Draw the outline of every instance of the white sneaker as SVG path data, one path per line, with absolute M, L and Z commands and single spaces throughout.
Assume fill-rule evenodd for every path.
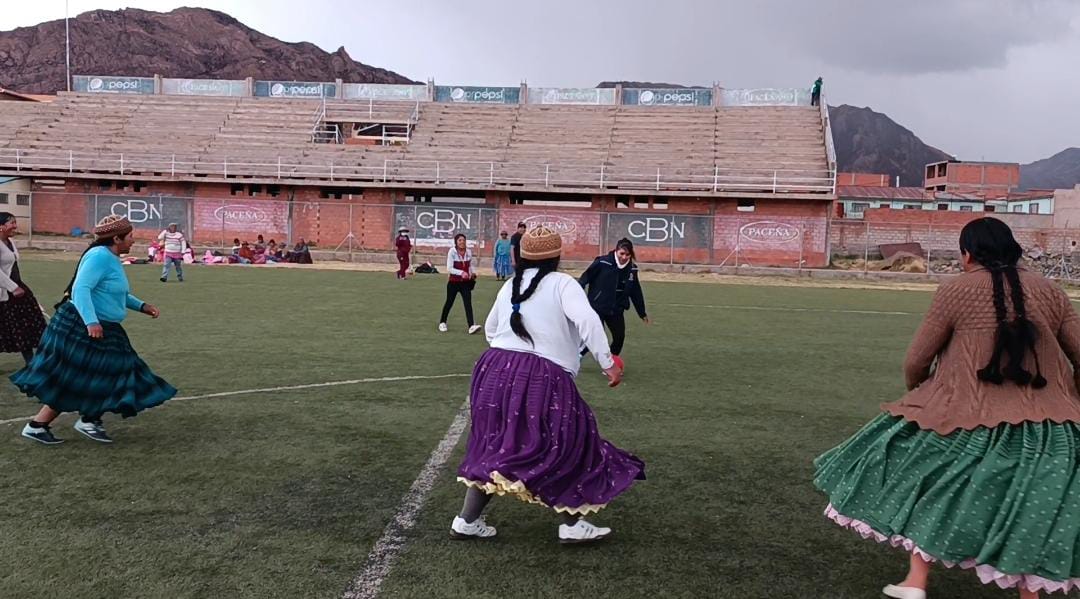
M 882 593 L 887 596 L 898 599 L 926 599 L 927 595 L 925 590 L 912 587 L 906 587 L 893 585 L 889 584 L 883 588 Z
M 598 527 L 590 523 L 583 519 L 579 519 L 573 526 L 562 524 L 558 527 L 559 543 L 569 544 L 584 543 L 599 541 L 609 536 L 612 532 L 611 528 Z
M 439 323 L 438 328 L 439 332 L 446 332 L 448 331 L 448 327 L 446 323 Z
M 451 539 L 466 540 L 494 537 L 497 532 L 495 527 L 486 525 L 485 518 L 481 516 L 471 523 L 467 523 L 462 517 L 458 516 L 453 519 L 451 530 Z
M 472 335 L 476 333 L 481 329 L 481 325 L 478 325 L 474 324 L 468 328 L 468 335 Z

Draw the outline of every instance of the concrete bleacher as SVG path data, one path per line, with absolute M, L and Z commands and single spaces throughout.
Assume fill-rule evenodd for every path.
M 61 152 L 78 158 L 79 169 L 110 172 L 232 177 L 313 179 L 385 177 L 399 181 L 480 184 L 486 180 L 545 186 L 549 178 L 561 179 L 563 186 L 595 187 L 601 180 L 610 187 L 649 189 L 660 175 L 665 182 L 686 181 L 685 191 L 725 188 L 767 191 L 772 179 L 826 183 L 830 177 L 820 114 L 818 107 L 680 107 L 489 105 L 434 103 L 343 101 L 244 97 L 218 98 L 153 95 L 62 94 L 51 104 L 9 103 L 0 118 L 0 148 L 18 148 L 26 158 L 49 155 L 57 171 L 68 165 Z M 401 124 L 409 131 L 408 142 L 385 146 L 313 142 L 313 129 L 321 122 L 341 124 Z

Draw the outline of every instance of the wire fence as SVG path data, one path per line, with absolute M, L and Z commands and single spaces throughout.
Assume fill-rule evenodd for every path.
M 831 219 L 823 205 L 817 216 L 760 215 L 754 212 L 685 214 L 657 208 L 655 203 L 638 203 L 612 211 L 572 209 L 549 205 L 509 204 L 497 207 L 477 203 L 407 202 L 379 205 L 350 199 L 286 200 L 241 195 L 226 197 L 180 197 L 153 195 L 35 192 L 13 208 L 30 240 L 87 234 L 102 217 L 112 214 L 125 215 L 134 224 L 137 239 L 151 241 L 170 224 L 176 223 L 197 250 L 227 250 L 237 241 L 254 242 L 260 234 L 266 241 L 293 244 L 301 240 L 337 259 L 364 260 L 363 253 L 391 253 L 398 229 L 407 228 L 417 251 L 438 257 L 452 245 L 455 234 L 463 233 L 480 258 L 491 257 L 503 233 L 512 236 L 520 222 L 530 227 L 544 225 L 562 234 L 566 260 L 587 260 L 610 251 L 623 237 L 634 242 L 639 262 L 685 267 L 826 268 L 859 272 L 893 272 L 950 274 L 960 272 L 958 241 L 963 222 L 941 224 L 912 221 L 913 216 L 929 218 L 933 215 L 904 214 L 906 222 Z M 1024 248 L 1028 265 L 1053 277 L 1073 279 L 1073 256 L 1080 238 L 1077 230 L 1052 228 L 1052 218 L 1001 214 Z

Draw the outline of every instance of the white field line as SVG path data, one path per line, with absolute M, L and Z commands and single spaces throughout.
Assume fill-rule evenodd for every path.
M 807 308 L 778 307 L 735 305 L 717 305 L 674 303 L 666 303 L 658 305 L 674 307 L 756 311 L 780 312 L 815 313 L 853 314 L 874 315 L 905 316 L 917 316 L 922 313 L 898 311 L 857 310 L 835 309 Z
M 173 398 L 169 403 L 180 401 L 217 398 L 263 393 L 269 393 L 341 386 L 385 382 L 394 382 L 416 380 L 429 380 L 467 377 L 471 374 L 460 374 L 430 375 L 421 375 L 386 377 L 366 378 L 308 384 L 239 390 Z M 28 421 L 32 416 L 4 420 L 0 420 L 0 425 L 9 424 Z
M 454 419 L 407 492 L 402 498 L 398 510 L 372 548 L 362 569 L 345 589 L 342 599 L 374 599 L 378 594 L 382 585 L 407 544 L 407 534 L 415 525 L 418 517 L 434 485 L 465 429 L 470 402 L 467 397 Z

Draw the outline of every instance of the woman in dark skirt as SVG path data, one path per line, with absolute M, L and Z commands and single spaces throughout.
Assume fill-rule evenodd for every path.
M 116 413 L 126 418 L 167 401 L 176 394 L 176 389 L 154 374 L 135 352 L 121 324 L 130 309 L 158 319 L 160 311 L 132 295 L 118 255 L 129 252 L 133 243 L 132 226 L 125 217 L 108 216 L 94 228 L 95 240 L 83 255 L 73 277 L 46 330 L 36 354 L 26 367 L 11 376 L 12 382 L 23 392 L 44 404 L 34 419 L 23 428 L 22 436 L 46 444 L 62 443 L 50 432 L 49 424 L 62 412 L 78 412 L 81 417 L 75 424 L 74 429 L 97 442 L 112 443 L 102 424 L 103 413 Z
M 33 293 L 22 280 L 19 265 L 20 255 L 12 239 L 17 232 L 17 219 L 9 212 L 0 212 L 0 353 L 20 353 L 25 361 L 29 363 L 45 329 L 46 323 L 40 307 Z
M 508 495 L 552 509 L 563 518 L 557 534 L 561 543 L 584 543 L 603 539 L 612 531 L 589 523 L 582 517 L 598 511 L 638 480 L 644 480 L 644 462 L 601 438 L 595 418 L 573 382 L 579 368 L 578 348 L 584 339 L 614 387 L 621 381 L 621 370 L 616 367 L 601 324 L 580 285 L 571 276 L 557 272 L 561 250 L 561 237 L 542 226 L 524 234 L 513 280 L 504 284 L 486 321 L 485 330 L 490 346 L 475 365 L 470 396 L 472 425 L 466 455 L 458 471 L 458 480 L 468 486 L 462 511 L 451 523 L 451 537 L 457 539 L 493 538 L 497 531 L 480 516 L 492 495 Z
M 1080 318 L 1064 292 L 1054 282 L 1018 266 L 1023 251 L 1006 224 L 991 217 L 971 221 L 961 232 L 960 244 L 965 274 L 941 285 L 907 354 L 904 370 L 909 391 L 901 400 L 883 405 L 883 412 L 853 436 L 817 459 L 815 485 L 828 495 L 827 517 L 863 537 L 904 549 L 909 555 L 909 572 L 903 581 L 883 588 L 884 595 L 902 599 L 926 599 L 931 563 L 972 569 L 983 583 L 1018 590 L 1021 599 L 1035 599 L 1042 592 L 1080 590 L 1080 390 Z

